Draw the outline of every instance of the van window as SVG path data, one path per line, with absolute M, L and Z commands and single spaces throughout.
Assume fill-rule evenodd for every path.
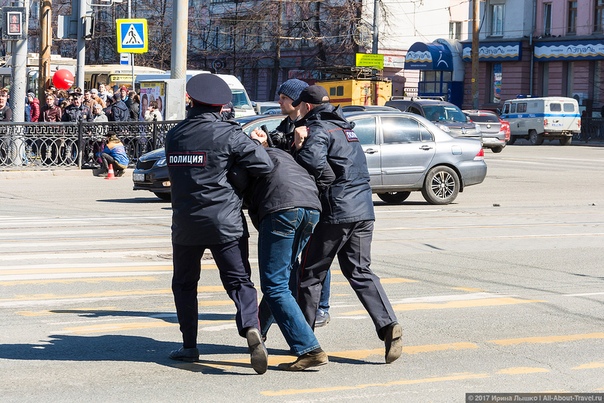
M 503 109 L 503 114 L 506 114 L 510 112 L 510 105 L 509 103 L 505 103 Z
M 523 113 L 527 111 L 527 103 L 523 102 L 524 103 L 518 103 L 517 106 L 517 113 Z
M 516 103 L 512 103 L 511 106 L 510 112 L 513 113 L 517 112 L 516 111 L 516 107 L 517 105 Z
M 574 112 L 575 110 L 575 105 L 572 103 L 565 103 L 563 104 L 564 112 Z
M 562 105 L 559 103 L 550 103 L 549 106 L 551 112 L 561 112 L 562 110 Z
M 375 118 L 366 118 L 364 119 L 354 120 L 355 125 L 353 129 L 359 140 L 361 144 L 368 145 L 376 145 L 376 123 Z

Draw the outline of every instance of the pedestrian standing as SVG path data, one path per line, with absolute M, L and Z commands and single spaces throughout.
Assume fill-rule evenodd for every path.
M 273 163 L 260 143 L 245 135 L 238 123 L 221 119 L 220 108 L 231 100 L 232 94 L 228 85 L 218 76 L 211 74 L 200 74 L 187 81 L 186 90 L 193 101 L 193 107 L 186 119 L 169 131 L 166 137 L 165 153 L 171 185 L 173 264 L 174 269 L 172 285 L 178 320 L 183 339 L 183 346 L 168 355 L 173 360 L 196 361 L 200 357 L 197 346 L 198 318 L 197 288 L 200 276 L 201 259 L 206 248 L 210 250 L 218 268 L 223 286 L 236 307 L 236 322 L 238 334 L 246 339 L 250 353 L 252 367 L 259 374 L 266 372 L 268 365 L 268 355 L 259 331 L 257 293 L 251 278 L 247 229 L 242 211 L 242 200 L 240 195 L 226 179 L 228 171 L 236 165 L 253 176 L 267 175 L 273 168 Z
M 369 175 L 365 156 L 361 145 L 349 122 L 343 117 L 341 110 L 330 104 L 327 92 L 322 86 L 312 85 L 303 90 L 292 106 L 300 106 L 301 120 L 297 122 L 294 140 L 296 161 L 306 168 L 314 177 L 320 190 L 322 206 L 321 218 L 304 252 L 300 267 L 301 277 L 298 301 L 309 324 L 314 326 L 322 285 L 329 268 L 336 256 L 343 274 L 372 319 L 379 338 L 385 342 L 385 361 L 390 364 L 402 355 L 402 329 L 378 277 L 371 269 L 371 243 L 375 219 Z

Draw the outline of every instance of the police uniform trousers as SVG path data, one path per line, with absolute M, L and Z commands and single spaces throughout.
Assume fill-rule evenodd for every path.
M 372 220 L 340 224 L 329 224 L 321 222 L 317 225 L 302 256 L 300 272 L 301 279 L 298 294 L 298 302 L 308 323 L 314 328 L 316 313 L 319 303 L 322 286 L 328 270 L 336 256 L 343 274 L 350 284 L 373 321 L 379 337 L 383 340 L 384 336 L 384 328 L 397 320 L 395 313 L 381 284 L 379 277 L 370 270 L 371 256 L 371 246 L 374 223 Z
M 181 332 L 183 336 L 183 348 L 190 348 L 196 347 L 198 327 L 198 309 L 197 290 L 201 267 L 201 259 L 205 250 L 209 248 L 219 271 L 221 281 L 225 290 L 236 306 L 236 323 L 239 335 L 245 337 L 246 330 L 250 327 L 259 328 L 258 313 L 257 292 L 251 279 L 251 271 L 249 260 L 248 238 L 243 236 L 239 240 L 217 245 L 185 245 L 173 244 L 173 263 L 174 269 L 172 283 L 172 288 Z

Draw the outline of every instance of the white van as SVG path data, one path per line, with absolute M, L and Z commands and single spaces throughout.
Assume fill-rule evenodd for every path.
M 256 112 L 249 97 L 245 88 L 238 78 L 233 75 L 217 74 L 220 77 L 228 84 L 233 94 L 232 101 L 235 112 L 235 117 L 240 117 L 245 116 L 256 115 Z M 170 79 L 170 73 L 169 71 L 164 74 L 141 74 L 136 76 L 135 81 L 135 86 L 142 81 L 160 80 L 165 79 Z M 187 70 L 186 75 L 187 82 L 192 77 L 198 74 L 205 73 L 210 74 L 210 71 L 198 70 Z
M 541 145 L 545 139 L 559 139 L 561 145 L 571 145 L 573 135 L 580 133 L 581 123 L 578 101 L 573 98 L 565 97 L 542 97 L 540 98 L 519 98 L 505 101 L 502 110 L 501 119 L 508 121 L 510 125 L 511 136 L 508 144 L 513 144 L 517 138 L 525 138 L 535 145 Z

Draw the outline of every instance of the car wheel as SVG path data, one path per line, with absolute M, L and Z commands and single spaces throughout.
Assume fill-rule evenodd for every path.
M 399 204 L 406 200 L 409 196 L 411 192 L 406 191 L 404 192 L 398 192 L 378 193 L 377 195 L 381 200 L 389 204 Z
M 564 146 L 565 145 L 570 145 L 572 142 L 572 137 L 568 136 L 559 139 L 560 144 Z
M 492 150 L 493 153 L 500 153 L 503 149 L 503 147 L 499 146 L 497 147 L 493 147 Z
M 511 136 L 507 144 L 509 145 L 513 145 L 515 143 L 516 139 L 515 137 Z
M 446 166 L 438 166 L 431 169 L 427 174 L 422 191 L 422 195 L 428 203 L 436 205 L 443 205 L 448 204 L 454 201 L 459 193 L 460 181 L 456 172 L 452 169 Z
M 155 192 L 154 193 L 155 195 L 162 200 L 167 201 L 171 201 L 171 193 Z
M 539 145 L 543 144 L 544 139 L 543 134 L 540 134 L 535 131 L 536 130 L 531 130 L 529 133 L 529 139 L 532 145 Z

